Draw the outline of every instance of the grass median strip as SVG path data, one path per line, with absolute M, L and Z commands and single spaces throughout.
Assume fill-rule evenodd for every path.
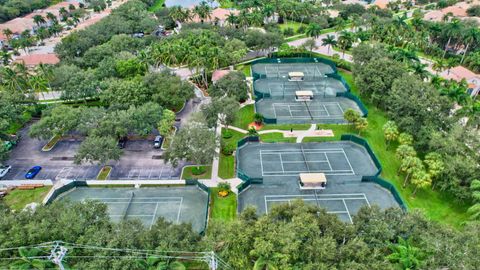
M 37 188 L 30 190 L 24 190 L 16 189 L 9 192 L 7 196 L 3 199 L 6 205 L 8 205 L 11 209 L 16 211 L 20 211 L 25 208 L 26 205 L 34 202 L 40 204 L 46 195 L 49 191 L 51 187 L 47 186 L 43 187 Z
M 237 207 L 237 203 L 236 194 L 231 191 L 229 193 L 226 197 L 222 197 L 218 194 L 220 190 L 219 188 L 212 188 L 211 191 L 212 196 L 211 207 L 211 214 L 210 218 L 213 220 L 231 221 L 236 217 Z

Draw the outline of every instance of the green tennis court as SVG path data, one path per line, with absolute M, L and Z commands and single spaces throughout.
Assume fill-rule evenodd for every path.
M 267 143 L 249 142 L 237 149 L 237 170 L 243 179 L 247 177 L 256 180 L 239 194 L 238 210 L 242 211 L 245 207 L 252 205 L 256 206 L 258 214 L 267 213 L 276 205 L 283 204 L 289 204 L 296 200 L 301 200 L 306 203 L 325 208 L 327 212 L 336 215 L 345 222 L 353 223 L 353 216 L 363 207 L 369 207 L 374 204 L 384 208 L 399 206 L 389 191 L 374 183 L 362 182 L 362 177 L 374 175 L 378 169 L 365 148 L 357 144 L 345 141 L 337 142 L 313 143 Z M 324 173 L 327 179 L 326 188 L 321 190 L 306 190 L 300 188 L 299 179 L 299 173 Z
M 319 62 L 303 63 L 290 63 L 280 62 L 283 60 L 279 58 L 279 62 L 275 63 L 257 63 L 252 66 L 252 73 L 256 74 L 261 77 L 272 78 L 288 78 L 288 73 L 294 71 L 299 72 L 303 72 L 306 78 L 323 78 L 327 74 L 332 74 L 336 72 L 330 65 L 323 63 Z
M 273 98 L 278 97 L 285 97 L 287 96 L 294 97 L 296 91 L 305 90 L 312 91 L 315 97 L 335 97 L 339 93 L 347 92 L 347 89 L 341 81 L 330 77 L 321 77 L 321 78 L 299 81 L 291 81 L 281 78 L 269 78 L 259 79 L 254 82 L 254 90 L 264 96 L 266 95 Z
M 267 119 L 275 119 L 277 123 L 281 124 L 296 123 L 348 123 L 344 118 L 344 112 L 349 109 L 357 110 L 361 115 L 363 114 L 357 103 L 350 99 L 343 97 L 335 97 L 316 99 L 309 101 L 295 101 L 293 97 L 288 97 L 284 98 L 270 98 L 262 99 L 256 102 L 255 105 L 256 112 L 261 114 Z
M 204 230 L 208 208 L 208 194 L 204 191 L 195 186 L 185 186 L 183 187 L 156 187 L 134 188 L 114 188 L 77 187 L 61 195 L 60 199 L 64 200 L 66 199 L 79 202 L 89 200 L 101 201 L 107 205 L 109 214 L 113 221 L 118 221 L 136 219 L 140 220 L 145 226 L 151 227 L 160 216 L 176 224 L 181 223 L 191 223 L 194 229 L 200 232 Z

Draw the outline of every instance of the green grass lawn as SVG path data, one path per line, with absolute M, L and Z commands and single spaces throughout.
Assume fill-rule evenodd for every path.
M 235 176 L 235 170 L 234 166 L 235 162 L 233 154 L 229 156 L 223 155 L 221 152 L 219 162 L 219 177 L 223 179 L 227 179 L 234 178 Z M 231 130 L 228 130 L 232 133 L 232 137 L 228 139 L 226 139 L 222 137 L 222 145 L 226 144 L 230 145 L 236 149 L 237 143 L 240 139 L 241 139 L 246 135 L 239 132 Z M 222 134 L 224 134 L 226 130 L 222 128 Z
M 243 72 L 246 77 L 250 77 L 252 76 L 250 66 L 250 64 L 240 64 L 235 67 L 236 70 Z
M 260 138 L 262 142 L 271 143 L 276 142 L 280 143 L 281 142 L 293 143 L 297 140 L 296 139 L 295 137 L 291 137 L 285 138 L 282 133 L 274 132 L 276 133 L 269 133 L 260 135 Z
M 307 27 L 307 24 L 302 23 L 294 21 L 287 21 L 287 23 L 279 24 L 280 29 L 283 31 L 288 28 L 292 28 L 294 31 L 296 35 L 298 30 L 301 26 Z
M 248 125 L 254 121 L 254 105 L 252 104 L 244 107 L 239 110 L 237 114 L 236 118 L 233 124 L 233 126 L 235 126 L 246 130 L 248 129 Z
M 457 228 L 461 227 L 468 217 L 466 210 L 469 207 L 465 204 L 455 202 L 454 198 L 449 194 L 440 191 L 428 189 L 418 191 L 415 197 L 412 195 L 413 191 L 413 186 L 409 186 L 402 188 L 404 177 L 403 175 L 398 176 L 397 172 L 401 162 L 395 156 L 395 146 L 391 147 L 387 150 L 382 129 L 383 125 L 389 120 L 385 113 L 367 102 L 367 100 L 363 100 L 369 111 L 368 119 L 369 127 L 362 135 L 368 141 L 381 163 L 383 168 L 382 177 L 394 184 L 410 209 L 418 209 L 425 213 L 425 215 L 431 219 L 442 223 L 449 224 Z M 359 96 L 359 92 L 354 83 L 352 74 L 348 72 L 340 70 L 339 72 L 350 85 L 353 93 Z
M 312 126 L 309 124 L 267 124 L 263 126 L 261 130 L 289 130 L 293 128 L 293 130 L 307 130 Z
M 9 192 L 7 196 L 4 197 L 4 201 L 11 209 L 16 211 L 20 211 L 28 204 L 34 202 L 41 204 L 43 199 L 49 191 L 51 187 L 47 186 L 43 187 L 30 190 L 22 190 L 16 189 Z
M 16 134 L 24 125 L 26 123 L 32 118 L 32 115 L 28 112 L 24 112 L 21 117 L 19 121 L 16 122 L 11 124 L 5 132 L 7 134 Z
M 192 168 L 193 170 L 194 166 L 189 166 L 183 168 L 181 179 L 209 179 L 211 178 L 212 170 L 212 166 L 199 166 L 206 169 L 204 173 L 199 175 L 194 175 L 192 171 Z
M 156 0 L 156 1 L 149 9 L 150 12 L 154 12 L 162 8 L 163 8 L 163 3 L 164 5 L 165 0 Z
M 105 166 L 100 170 L 99 174 L 98 174 L 96 179 L 99 180 L 107 180 L 107 179 L 109 176 L 112 170 L 112 167 L 110 166 Z
M 210 219 L 214 220 L 233 221 L 236 216 L 237 209 L 237 205 L 236 194 L 230 191 L 228 196 L 223 198 L 218 195 L 219 188 L 211 188 L 211 206 Z

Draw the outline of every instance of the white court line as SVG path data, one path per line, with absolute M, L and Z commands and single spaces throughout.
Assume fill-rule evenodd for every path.
M 329 166 L 331 172 L 332 171 L 333 171 L 331 164 L 328 157 L 326 153 L 323 153 Z
M 366 194 L 363 194 L 364 198 L 367 203 L 367 204 L 370 208 L 371 206 L 367 197 L 366 198 Z
M 282 170 L 282 172 L 285 172 L 284 167 L 283 159 L 282 158 L 282 154 L 280 154 L 282 153 L 278 154 L 280 158 L 280 162 Z
M 153 215 L 146 214 L 130 215 L 130 214 L 126 216 L 128 217 L 149 217 Z M 108 216 L 115 217 L 122 216 L 123 218 L 123 215 L 117 214 L 111 214 Z
M 180 205 L 178 209 L 177 215 L 177 219 L 176 223 L 178 224 L 180 219 L 181 214 L 181 210 L 183 202 L 183 196 L 181 202 L 180 200 Z
M 328 110 L 324 104 L 322 104 L 323 108 L 324 108 L 326 113 L 327 113 L 327 117 L 331 116 L 330 115 L 330 114 Z
M 158 208 L 159 204 L 157 203 L 155 207 L 154 213 L 153 213 L 151 222 L 150 229 L 151 229 L 154 224 L 156 215 Z
M 342 151 L 345 157 L 345 158 L 347 161 L 351 170 L 353 173 L 354 175 L 355 173 L 355 172 L 350 162 L 348 157 L 345 152 L 343 148 L 342 147 Z
M 334 193 L 330 194 L 317 194 L 317 197 L 328 197 L 328 196 L 332 197 L 339 196 L 343 196 L 340 198 L 344 198 L 346 196 L 366 196 L 366 194 L 364 193 Z M 314 195 L 308 194 L 310 195 L 305 194 L 293 195 L 280 194 L 278 195 L 265 195 L 265 197 L 286 197 L 284 198 L 291 197 L 314 197 Z
M 128 197 L 91 197 L 93 198 L 88 198 L 86 199 L 95 200 L 101 200 L 118 199 L 123 199 L 129 201 L 130 199 L 130 197 L 126 198 Z M 145 197 L 135 196 L 135 199 L 180 199 L 184 197 Z
M 344 198 L 343 200 L 342 198 L 342 201 L 346 210 L 347 210 L 347 213 L 350 220 L 351 224 L 353 224 L 353 222 L 352 218 L 350 214 L 350 212 L 347 205 Z
M 342 107 L 341 107 L 339 102 L 337 102 L 337 106 L 338 106 L 343 116 L 344 112 L 344 111 Z
M 316 154 L 328 152 L 329 153 L 331 152 L 340 153 L 345 150 L 342 148 L 330 148 L 326 149 L 305 149 L 304 152 L 307 153 L 311 153 Z M 260 149 L 260 153 L 275 153 L 282 152 L 280 153 L 286 152 L 284 153 L 293 152 L 297 152 L 301 154 L 301 150 L 295 149 L 290 149 L 276 150 L 264 149 Z

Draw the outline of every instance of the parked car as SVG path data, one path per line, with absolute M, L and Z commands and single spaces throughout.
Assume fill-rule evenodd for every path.
M 117 144 L 120 149 L 126 148 L 125 147 L 126 143 L 128 139 L 127 137 L 123 137 L 119 139 L 118 144 Z
M 36 166 L 32 167 L 25 175 L 25 178 L 28 179 L 32 179 L 41 171 L 42 167 L 40 166 Z
M 154 144 L 154 148 L 161 148 L 161 146 L 163 142 L 163 137 L 159 135 L 155 137 Z
M 10 171 L 11 167 L 12 166 L 7 165 L 4 165 L 0 166 L 0 179 L 2 178 Z

